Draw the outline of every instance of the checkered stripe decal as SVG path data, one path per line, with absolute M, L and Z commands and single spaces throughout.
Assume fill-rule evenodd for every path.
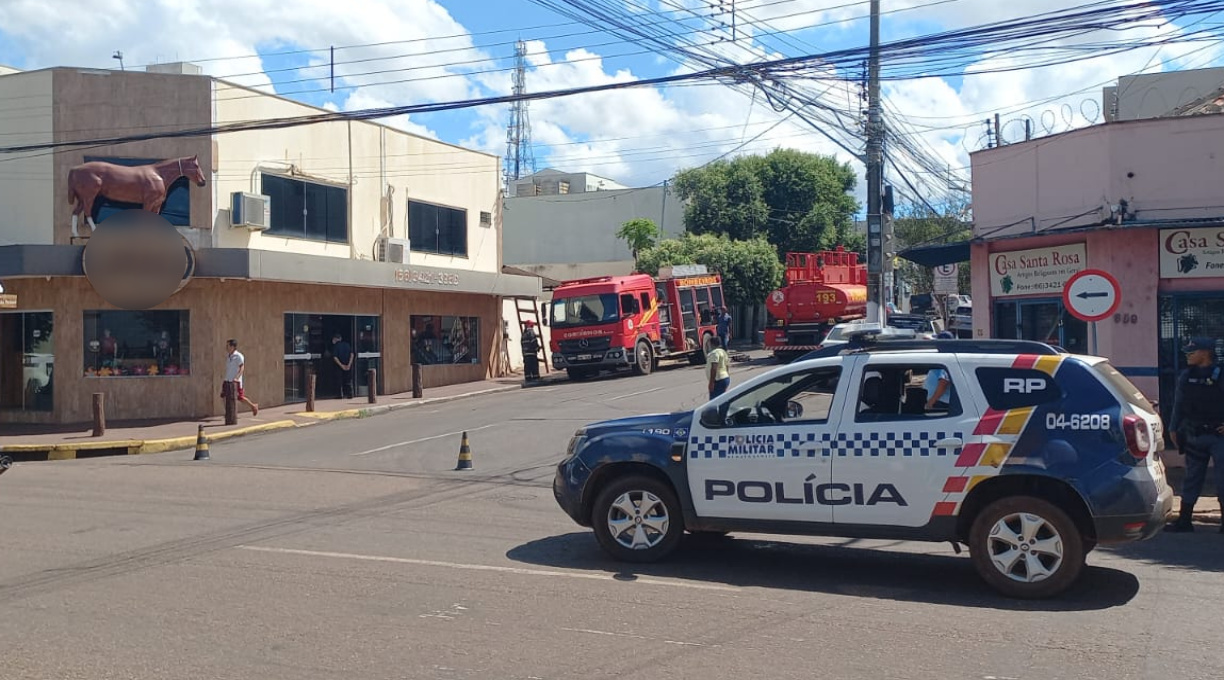
M 964 433 L 940 431 L 863 432 L 841 433 L 834 439 L 830 434 L 804 433 L 775 433 L 762 431 L 741 435 L 694 435 L 689 439 L 689 458 L 769 458 L 800 457 L 877 457 L 960 456 L 961 448 L 935 449 L 936 442 L 950 437 L 962 438 Z
M 960 432 L 949 433 L 945 431 L 905 431 L 840 433 L 837 438 L 836 456 L 869 457 L 956 456 L 960 455 L 960 448 L 936 448 L 935 444 L 939 441 L 952 437 L 959 439 L 963 436 Z

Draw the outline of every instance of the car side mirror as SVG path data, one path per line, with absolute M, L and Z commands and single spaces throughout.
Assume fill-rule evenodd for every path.
M 710 407 L 701 412 L 699 420 L 700 424 L 708 428 L 715 428 L 723 426 L 720 414 L 720 409 L 716 407 Z
M 541 305 L 541 323 L 544 327 L 549 325 L 548 312 L 548 307 L 547 303 Z
M 804 410 L 801 403 L 792 400 L 787 402 L 786 407 L 786 417 L 789 419 L 794 419 L 802 417 Z

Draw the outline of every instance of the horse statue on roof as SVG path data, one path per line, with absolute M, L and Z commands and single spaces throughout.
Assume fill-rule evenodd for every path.
M 166 160 L 156 163 L 137 166 L 125 166 L 99 161 L 88 162 L 74 167 L 68 172 L 68 201 L 70 205 L 74 204 L 72 226 L 73 237 L 78 236 L 78 218 L 83 215 L 93 232 L 98 228 L 91 217 L 98 196 L 117 202 L 140 204 L 145 211 L 158 215 L 166 199 L 168 188 L 181 177 L 186 177 L 202 188 L 207 183 L 196 155 Z

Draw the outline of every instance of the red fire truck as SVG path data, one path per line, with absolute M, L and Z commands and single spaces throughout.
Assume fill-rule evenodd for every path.
M 858 255 L 839 246 L 836 250 L 811 253 L 787 253 L 785 286 L 772 292 L 765 302 L 769 318 L 764 334 L 765 347 L 780 361 L 789 361 L 817 347 L 834 324 L 865 318 L 867 298 L 867 266 L 858 262 Z
M 637 375 L 649 374 L 664 359 L 686 359 L 695 364 L 703 363 L 711 339 L 716 335 L 717 311 L 724 303 L 720 276 L 708 273 L 704 265 L 684 265 L 661 269 L 658 279 L 645 274 L 592 278 L 565 282 L 554 290 L 550 310 L 544 321 L 551 326 L 550 350 L 554 366 L 565 369 L 573 380 L 588 377 L 605 370 L 629 367 Z

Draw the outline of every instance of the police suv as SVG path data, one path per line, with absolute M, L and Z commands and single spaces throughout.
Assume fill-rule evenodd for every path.
M 1045 344 L 1022 341 L 937 340 L 882 344 L 783 366 L 748 380 L 693 412 L 643 416 L 591 424 L 575 433 L 553 481 L 556 501 L 580 525 L 592 527 L 601 546 L 616 559 L 637 562 L 658 561 L 673 550 L 686 530 L 697 535 L 742 532 L 934 541 L 967 545 L 976 570 L 987 583 L 1008 597 L 1041 598 L 1060 594 L 1080 576 L 1087 555 L 1096 545 L 1148 539 L 1161 529 L 1171 509 L 1173 496 L 1157 454 L 1162 424 L 1152 404 L 1104 358 L 1065 354 Z

